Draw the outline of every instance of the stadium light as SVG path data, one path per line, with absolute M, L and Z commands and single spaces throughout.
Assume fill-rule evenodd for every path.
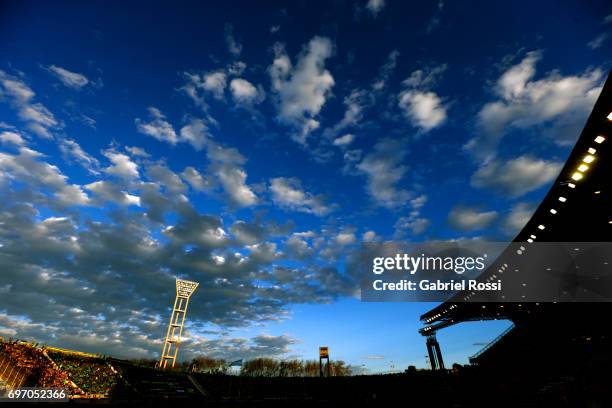
M 572 183 L 568 183 L 568 185 L 567 183 L 568 187 L 573 189 L 577 186 L 576 185 Z
M 575 172 L 571 177 L 573 180 L 578 181 L 582 179 L 584 175 L 579 172 Z
M 596 149 L 592 148 L 589 148 L 588 151 L 589 154 L 594 154 L 596 153 Z
M 197 288 L 199 284 L 196 282 L 178 279 L 176 279 L 176 296 L 166 337 L 163 347 L 161 357 L 159 364 L 159 369 L 165 369 L 169 365 L 173 369 L 177 357 L 189 301 L 190 298 Z
M 541 224 L 539 226 L 538 224 L 538 229 L 543 230 L 545 229 L 545 226 Z
M 589 154 L 590 155 L 586 155 L 583 159 L 583 162 L 588 164 L 592 163 L 595 159 L 595 157 L 594 156 Z
M 612 121 L 612 112 L 611 112 L 607 115 L 607 119 L 610 121 Z
M 578 168 L 578 171 L 582 172 L 586 172 L 589 168 L 589 166 L 585 164 L 581 164 Z
M 557 199 L 561 202 L 566 202 L 567 200 L 565 197 L 561 196 Z
M 554 209 L 550 209 L 550 213 L 554 215 L 555 214 L 557 214 L 557 211 Z
M 605 141 L 605 137 L 600 135 L 598 136 L 593 140 L 597 143 L 600 144 L 604 141 Z

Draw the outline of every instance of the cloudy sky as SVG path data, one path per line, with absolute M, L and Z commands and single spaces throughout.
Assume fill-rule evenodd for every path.
M 332 357 L 374 370 L 425 364 L 424 340 L 417 334 L 419 316 L 434 304 L 362 304 L 352 271 L 344 263 L 363 242 L 481 237 L 507 241 L 523 225 L 559 171 L 599 93 L 612 61 L 612 7 L 606 2 L 506 2 L 502 8 L 491 2 L 409 2 L 373 0 L 362 1 L 231 3 L 130 3 L 113 11 L 106 2 L 2 2 L 0 13 L 0 334 L 124 357 L 158 357 L 177 276 L 201 282 L 192 301 L 182 358 L 203 354 L 231 359 L 259 356 L 316 358 L 318 345 L 329 345 Z M 463 361 L 507 326 L 506 322 L 462 324 L 439 334 L 447 361 Z

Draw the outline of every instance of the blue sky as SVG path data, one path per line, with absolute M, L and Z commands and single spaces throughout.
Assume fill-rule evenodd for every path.
M 315 358 L 318 345 L 329 345 L 333 357 L 377 371 L 426 363 L 418 316 L 433 304 L 361 304 L 351 270 L 344 265 L 362 242 L 400 239 L 413 240 L 483 237 L 500 240 L 511 239 L 526 221 L 560 169 L 593 106 L 610 66 L 612 8 L 605 2 L 511 2 L 500 7 L 490 2 L 449 3 L 372 0 L 357 2 L 235 2 L 228 4 L 134 2 L 112 10 L 106 2 L 4 2 L 0 8 L 0 188 L 4 197 L 0 210 L 0 334 L 120 355 L 157 356 L 175 276 L 198 280 L 202 285 L 193 300 L 183 357 L 201 353 L 233 359 L 260 356 Z M 441 332 L 440 339 L 448 361 L 463 361 L 507 326 L 507 322 L 470 323 Z

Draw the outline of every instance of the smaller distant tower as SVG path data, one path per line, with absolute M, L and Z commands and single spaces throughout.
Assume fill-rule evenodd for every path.
M 190 297 L 195 291 L 199 284 L 196 282 L 176 279 L 176 296 L 166 337 L 163 348 L 159 365 L 159 369 L 165 369 L 169 366 L 173 369 L 177 357 L 189 301 Z

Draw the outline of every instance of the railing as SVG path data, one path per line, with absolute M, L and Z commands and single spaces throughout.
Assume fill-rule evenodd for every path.
M 516 327 L 513 323 L 512 325 L 505 330 L 499 335 L 480 350 L 475 354 L 470 357 L 469 358 L 470 363 L 473 363 L 473 360 L 475 360 L 485 352 L 490 349 L 490 348 L 496 344 L 513 329 Z
M 0 352 L 0 380 L 4 383 L 6 388 L 12 389 L 21 387 L 29 376 L 30 372 L 26 369 L 17 367 L 13 360 L 9 356 L 4 353 Z

